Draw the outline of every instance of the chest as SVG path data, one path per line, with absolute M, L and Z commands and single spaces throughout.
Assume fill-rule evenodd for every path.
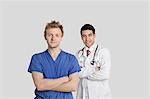
M 93 52 L 87 57 L 84 52 L 79 53 L 78 57 L 79 65 L 82 67 L 92 66 L 92 67 L 97 65 L 92 65 L 92 63 L 97 64 L 95 63 L 100 63 L 102 61 L 103 57 L 103 56 L 99 50 L 97 50 L 97 51 L 94 55 L 94 52 Z
M 62 57 L 55 60 L 55 61 L 50 58 L 45 58 L 41 63 L 41 64 L 43 68 L 43 73 L 45 78 L 58 78 L 63 76 L 67 76 L 69 72 L 71 65 L 71 64 L 68 58 L 66 57 Z

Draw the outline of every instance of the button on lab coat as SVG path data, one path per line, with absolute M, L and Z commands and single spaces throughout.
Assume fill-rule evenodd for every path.
M 95 44 L 90 48 L 91 52 L 91 53 L 87 58 L 86 53 L 87 48 L 86 47 L 78 52 L 77 56 L 80 66 L 82 67 L 80 73 L 79 71 L 80 80 L 77 93 L 76 95 L 76 99 L 112 99 L 111 97 L 111 93 L 109 85 L 109 77 L 111 64 L 110 53 L 108 49 L 103 47 L 99 46 L 97 52 L 96 50 L 95 59 L 96 63 L 93 65 L 92 66 L 90 62 L 92 61 L 96 47 L 98 45 Z M 97 67 L 97 66 L 100 67 L 100 71 Z

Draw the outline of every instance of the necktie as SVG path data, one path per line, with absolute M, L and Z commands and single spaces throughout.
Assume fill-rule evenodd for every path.
M 90 53 L 90 50 L 87 50 L 87 58 Z

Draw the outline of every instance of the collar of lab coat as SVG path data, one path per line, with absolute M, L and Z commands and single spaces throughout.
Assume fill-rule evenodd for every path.
M 92 54 L 94 52 L 97 46 L 97 44 L 95 42 L 89 49 L 86 45 L 85 49 L 85 53 L 88 49 Z
M 86 57 L 87 53 L 86 53 L 88 49 L 91 53 L 90 52 L 90 56 L 92 54 L 93 56 L 93 52 L 94 53 L 97 46 L 97 44 L 95 42 L 89 49 L 86 45 L 83 52 L 83 54 L 86 58 L 87 56 Z

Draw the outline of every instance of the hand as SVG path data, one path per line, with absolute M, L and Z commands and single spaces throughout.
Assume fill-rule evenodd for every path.
M 68 76 L 64 76 L 63 78 L 62 76 L 64 83 L 65 83 L 69 81 L 70 80 Z
M 95 70 L 98 71 L 100 70 L 100 67 L 95 67 Z
M 100 70 L 101 66 L 101 64 L 98 60 L 96 63 L 96 71 Z

